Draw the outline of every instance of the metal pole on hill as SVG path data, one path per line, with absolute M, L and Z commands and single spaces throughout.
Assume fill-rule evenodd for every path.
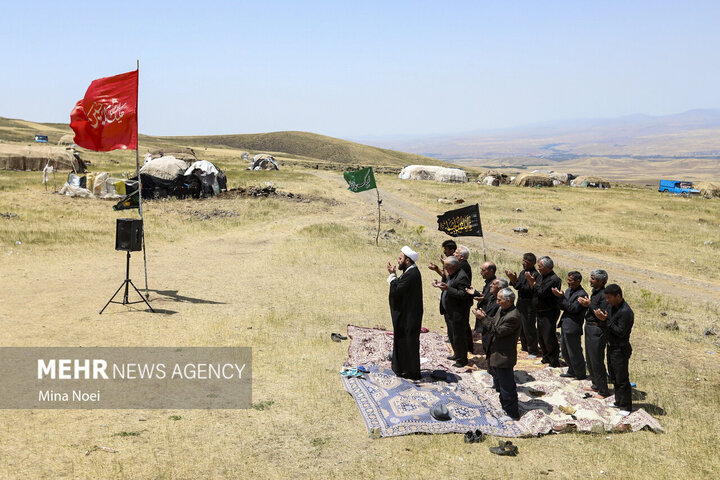
M 379 237 L 380 229 L 381 214 L 380 209 L 381 202 L 382 202 L 379 196 L 379 191 L 377 187 L 376 188 L 378 211 L 378 226 L 376 238 L 376 246 L 378 246 Z
M 145 230 L 145 226 L 143 218 L 142 195 L 142 188 L 141 179 L 139 171 L 139 136 L 138 119 L 139 93 L 137 89 L 139 89 L 139 58 L 137 61 L 138 81 L 136 85 L 136 96 L 138 99 L 136 106 L 136 130 L 138 137 L 136 148 L 136 173 L 138 180 L 138 199 L 139 205 L 138 207 L 140 218 L 143 222 L 142 235 L 142 244 L 143 258 L 145 282 L 145 295 L 146 299 L 149 299 L 148 281 L 147 272 L 146 251 L 145 238 L 144 234 Z

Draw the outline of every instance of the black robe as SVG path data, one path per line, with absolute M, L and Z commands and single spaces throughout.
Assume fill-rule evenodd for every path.
M 392 368 L 397 376 L 412 379 L 420 379 L 420 351 L 419 342 L 423 311 L 423 301 L 421 275 L 416 265 L 405 271 L 401 276 L 390 281 L 389 302 L 394 331 L 393 346 Z

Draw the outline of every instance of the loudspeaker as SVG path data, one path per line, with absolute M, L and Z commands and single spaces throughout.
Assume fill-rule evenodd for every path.
M 143 219 L 118 218 L 116 226 L 116 242 L 115 249 L 123 251 L 140 251 L 142 248 Z

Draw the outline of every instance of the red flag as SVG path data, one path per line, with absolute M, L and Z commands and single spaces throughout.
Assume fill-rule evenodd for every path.
M 83 99 L 78 101 L 71 113 L 70 127 L 75 131 L 75 143 L 80 146 L 95 151 L 108 151 L 116 149 L 137 149 L 137 112 L 138 70 L 95 80 L 90 84 Z

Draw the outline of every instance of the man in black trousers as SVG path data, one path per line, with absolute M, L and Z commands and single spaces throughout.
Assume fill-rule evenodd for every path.
M 459 260 L 454 255 L 444 259 L 444 269 L 447 281 L 433 281 L 433 286 L 441 290 L 440 313 L 445 316 L 445 320 L 452 330 L 452 335 L 450 339 L 454 354 L 447 359 L 457 361 L 452 365 L 458 368 L 468 365 L 468 344 L 467 333 L 469 329 L 469 315 L 472 299 L 465 291 L 470 285 L 467 275 L 461 268 Z
M 587 297 L 587 292 L 581 287 L 582 275 L 577 271 L 570 271 L 567 279 L 568 287 L 564 292 L 556 288 L 552 289 L 553 294 L 557 297 L 558 305 L 564 311 L 560 320 L 561 326 L 561 349 L 563 357 L 569 366 L 567 372 L 560 375 L 561 377 L 574 378 L 581 380 L 587 378 L 586 365 L 581 343 L 582 329 L 587 308 L 578 303 L 578 298 Z
M 422 324 L 423 308 L 422 282 L 420 272 L 416 265 L 418 254 L 405 245 L 401 251 L 396 267 L 387 262 L 387 269 L 390 274 L 387 280 L 389 284 L 389 302 L 394 331 L 393 342 L 392 369 L 398 377 L 416 380 L 421 379 L 420 368 L 420 332 Z M 404 273 L 398 278 L 396 274 L 398 269 Z
M 520 416 L 518 406 L 518 400 L 516 384 L 514 376 L 513 369 L 517 361 L 517 343 L 522 322 L 521 315 L 514 305 L 515 294 L 509 287 L 498 292 L 497 301 L 499 308 L 493 318 L 487 317 L 482 310 L 473 309 L 472 313 L 480 320 L 482 325 L 490 332 L 490 340 L 488 345 L 489 359 L 488 363 L 491 368 L 496 389 L 499 391 L 501 404 L 507 416 L 514 420 L 518 420 Z
M 610 374 L 615 380 L 614 384 L 615 390 L 615 402 L 613 406 L 620 409 L 619 415 L 628 416 L 632 410 L 632 399 L 628 368 L 632 350 L 629 339 L 634 322 L 634 313 L 630 307 L 624 300 L 621 288 L 616 284 L 610 284 L 605 289 L 606 298 L 611 308 L 609 312 L 598 309 L 594 312 L 599 321 L 605 324 L 607 343 L 607 355 Z
M 478 304 L 478 308 L 485 310 L 494 299 L 490 293 L 491 287 L 493 282 L 496 278 L 496 274 L 497 266 L 492 262 L 485 262 L 480 266 L 481 275 L 484 280 L 484 284 L 481 293 L 475 292 L 474 295 L 479 297 Z M 481 325 L 479 320 L 476 320 L 474 329 L 475 333 L 480 333 L 482 330 Z
M 535 267 L 536 261 L 536 256 L 532 253 L 528 252 L 523 255 L 522 263 L 523 269 L 519 275 L 509 270 L 505 270 L 511 285 L 517 292 L 517 308 L 520 312 L 523 318 L 523 322 L 520 335 L 521 347 L 522 350 L 528 352 L 528 358 L 535 359 L 539 354 L 536 310 L 537 302 L 537 298 L 527 279 L 528 274 L 536 280 L 540 275 Z
M 605 366 L 606 335 L 605 331 L 606 325 L 597 318 L 596 311 L 610 311 L 610 306 L 606 300 L 605 286 L 608 279 L 607 271 L 597 268 L 590 273 L 590 285 L 592 289 L 590 297 L 580 297 L 578 302 L 587 309 L 585 316 L 585 348 L 587 367 L 592 381 L 592 385 L 589 390 L 597 393 L 599 397 L 608 397 L 610 394 L 608 386 L 607 372 Z
M 538 260 L 538 270 L 540 274 L 537 280 L 528 272 L 525 273 L 526 279 L 537 297 L 537 321 L 540 347 L 543 354 L 542 363 L 549 363 L 551 367 L 560 367 L 559 358 L 559 347 L 556 332 L 556 325 L 560 311 L 552 288 L 561 288 L 561 280 L 553 271 L 554 263 L 550 257 L 544 256 Z

